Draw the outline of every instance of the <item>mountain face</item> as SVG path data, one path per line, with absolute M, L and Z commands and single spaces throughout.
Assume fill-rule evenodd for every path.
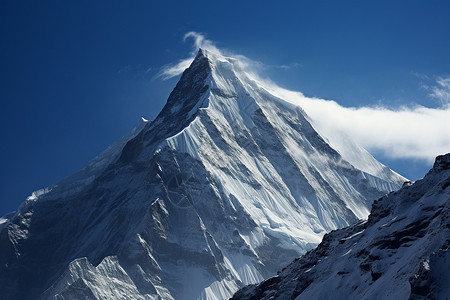
M 434 166 L 424 178 L 412 184 L 408 182 L 401 190 L 389 194 L 374 202 L 371 213 L 367 221 L 362 221 L 352 226 L 326 234 L 318 247 L 297 259 L 283 270 L 278 276 L 269 279 L 258 285 L 248 286 L 236 293 L 232 299 L 450 299 L 450 217 L 450 154 L 437 157 Z
M 48 188 L 34 193 L 15 212 L 4 217 L 0 223 L 0 283 L 3 299 L 220 299 L 231 297 L 239 287 L 258 282 L 275 274 L 278 269 L 317 245 L 326 232 L 352 224 L 367 216 L 373 200 L 401 186 L 405 179 L 379 163 L 362 148 L 348 146 L 346 151 L 332 148 L 314 128 L 302 109 L 274 96 L 240 69 L 238 61 L 201 49 L 190 67 L 184 73 L 155 121 L 143 123 L 92 161 L 83 170 Z

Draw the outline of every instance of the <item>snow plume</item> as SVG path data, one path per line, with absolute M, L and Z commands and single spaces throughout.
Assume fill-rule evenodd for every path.
M 190 54 L 190 57 L 180 60 L 176 63 L 169 64 L 162 67 L 161 71 L 156 75 L 164 80 L 172 78 L 181 74 L 188 68 L 194 59 L 197 52 L 199 48 L 205 49 L 211 52 L 216 53 L 221 53 L 212 41 L 206 39 L 205 35 L 195 32 L 189 32 L 184 35 L 183 40 L 185 42 L 189 39 L 194 39 L 193 49 Z
M 292 91 L 282 88 L 273 82 L 260 76 L 261 70 L 266 67 L 263 63 L 254 61 L 244 56 L 231 53 L 226 51 L 226 55 L 235 58 L 239 63 L 239 67 L 244 74 L 253 79 L 270 92 L 288 102 L 300 106 L 307 113 L 316 129 L 333 144 L 339 144 L 339 138 L 343 133 L 351 137 L 358 143 L 370 151 L 380 152 L 388 157 L 397 158 L 419 159 L 431 162 L 437 155 L 450 152 L 450 88 L 450 77 L 444 78 L 438 77 L 434 86 L 429 87 L 429 96 L 441 101 L 441 107 L 431 108 L 413 104 L 396 108 L 381 105 L 356 107 L 344 107 L 335 101 L 306 97 L 300 92 Z M 177 63 L 164 66 L 159 74 L 160 78 L 167 79 L 179 75 L 190 65 L 198 49 L 202 48 L 221 55 L 224 51 L 219 50 L 212 41 L 206 39 L 204 35 L 194 32 L 187 32 L 184 37 L 184 41 L 191 38 L 194 40 L 194 46 L 189 58 L 181 60 Z

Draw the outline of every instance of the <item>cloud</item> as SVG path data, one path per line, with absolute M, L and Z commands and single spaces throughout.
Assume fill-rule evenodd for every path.
M 274 65 L 271 67 L 281 69 L 285 70 L 289 70 L 301 67 L 301 64 L 297 62 L 295 62 L 290 64 Z
M 200 33 L 191 31 L 187 33 L 183 36 L 183 43 L 190 39 L 193 39 L 193 45 L 189 58 L 182 59 L 175 63 L 168 64 L 162 67 L 159 73 L 157 73 L 156 77 L 165 80 L 175 77 L 183 73 L 186 68 L 191 64 L 197 53 L 198 49 L 202 48 L 216 54 L 232 56 L 236 58 L 249 70 L 255 70 L 259 72 L 265 69 L 279 69 L 288 70 L 301 67 L 300 63 L 296 62 L 288 64 L 274 65 L 266 65 L 256 61 L 254 61 L 242 55 L 234 54 L 232 52 L 222 49 L 219 50 L 216 46 L 215 43 L 207 39 L 205 35 Z
M 207 39 L 203 34 L 191 31 L 185 34 L 183 38 L 183 42 L 189 39 L 193 39 L 194 41 L 192 50 L 189 58 L 179 60 L 177 63 L 168 64 L 162 67 L 160 71 L 156 76 L 157 77 L 166 80 L 170 79 L 183 73 L 190 65 L 194 59 L 197 52 L 199 48 L 205 49 L 211 52 L 220 54 L 221 52 L 214 44 L 213 42 Z
M 439 77 L 438 76 L 437 82 L 436 80 L 437 85 L 430 87 L 431 92 L 430 95 L 433 98 L 440 100 L 442 104 L 449 103 L 450 103 L 450 77 L 445 78 Z
M 227 51 L 226 54 L 236 59 L 242 72 L 259 83 L 270 92 L 290 103 L 300 106 L 310 118 L 314 127 L 323 135 L 331 140 L 336 139 L 344 134 L 348 135 L 359 144 L 370 151 L 377 151 L 388 157 L 397 158 L 419 159 L 431 162 L 437 155 L 450 152 L 450 77 L 446 78 L 438 77 L 434 85 L 429 88 L 429 96 L 441 100 L 441 106 L 437 108 L 430 108 L 414 104 L 395 108 L 381 105 L 377 105 L 358 107 L 346 107 L 333 100 L 306 97 L 300 92 L 292 91 L 282 88 L 275 83 L 259 75 L 267 66 L 260 62 L 254 61 L 242 55 L 238 55 Z M 165 66 L 162 71 L 162 79 L 180 75 L 191 63 L 197 49 L 202 48 L 221 54 L 222 51 L 217 48 L 214 43 L 206 39 L 204 35 L 194 32 L 189 32 L 184 37 L 184 41 L 189 38 L 194 39 L 194 49 L 191 53 L 191 57 L 173 65 Z
M 409 158 L 425 160 L 431 162 L 437 155 L 450 152 L 450 113 L 450 105 L 446 105 L 439 108 L 429 108 L 417 105 L 412 105 L 408 107 L 392 108 L 383 106 L 345 107 L 334 101 L 306 97 L 299 93 L 276 88 L 274 92 L 290 102 L 296 103 L 303 108 L 312 121 L 317 130 L 329 138 L 338 134 L 338 131 L 344 132 L 369 151 L 375 151 L 383 153 L 386 157 L 397 158 Z
M 207 39 L 206 38 L 204 34 L 199 33 L 191 31 L 191 32 L 186 33 L 183 38 L 183 41 L 186 42 L 186 40 L 190 38 L 194 39 L 194 46 L 191 55 L 194 56 L 199 48 L 205 49 L 209 51 L 214 53 L 221 54 L 222 52 L 217 48 L 213 42 Z
M 195 57 L 191 57 L 191 58 L 181 60 L 174 64 L 169 64 L 162 67 L 160 72 L 155 76 L 164 80 L 167 80 L 174 77 L 179 75 L 184 72 L 184 70 L 188 68 L 192 62 L 194 58 Z

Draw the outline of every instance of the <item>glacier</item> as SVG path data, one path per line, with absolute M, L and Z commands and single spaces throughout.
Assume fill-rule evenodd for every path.
M 316 126 L 300 107 L 278 96 L 242 68 L 239 59 L 200 49 L 190 67 L 184 72 L 159 115 L 152 121 L 143 120 L 132 132 L 115 143 L 93 160 L 82 170 L 52 186 L 35 192 L 14 212 L 3 217 L 0 223 L 0 283 L 3 299 L 228 299 L 242 286 L 257 283 L 273 275 L 296 257 L 315 247 L 327 232 L 353 224 L 367 217 L 374 199 L 399 188 L 406 179 L 375 160 L 369 153 L 343 134 L 339 138 L 326 136 L 324 130 Z

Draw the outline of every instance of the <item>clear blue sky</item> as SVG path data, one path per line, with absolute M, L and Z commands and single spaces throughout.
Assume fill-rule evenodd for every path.
M 178 78 L 163 81 L 154 77 L 162 65 L 188 57 L 192 44 L 182 42 L 183 35 L 190 30 L 204 33 L 219 46 L 262 62 L 267 66 L 264 73 L 281 86 L 300 91 L 306 95 L 335 100 L 345 106 L 362 106 L 382 103 L 393 106 L 418 104 L 436 108 L 438 101 L 429 97 L 423 81 L 438 76 L 450 76 L 450 1 L 194 1 L 97 1 L 0 1 L 0 128 L 1 132 L 0 179 L 0 216 L 14 209 L 34 190 L 48 186 L 78 170 L 110 144 L 133 128 L 142 116 L 152 120 L 160 111 Z M 410 179 L 421 178 L 431 164 L 418 160 L 394 159 L 375 153 L 377 158 Z

